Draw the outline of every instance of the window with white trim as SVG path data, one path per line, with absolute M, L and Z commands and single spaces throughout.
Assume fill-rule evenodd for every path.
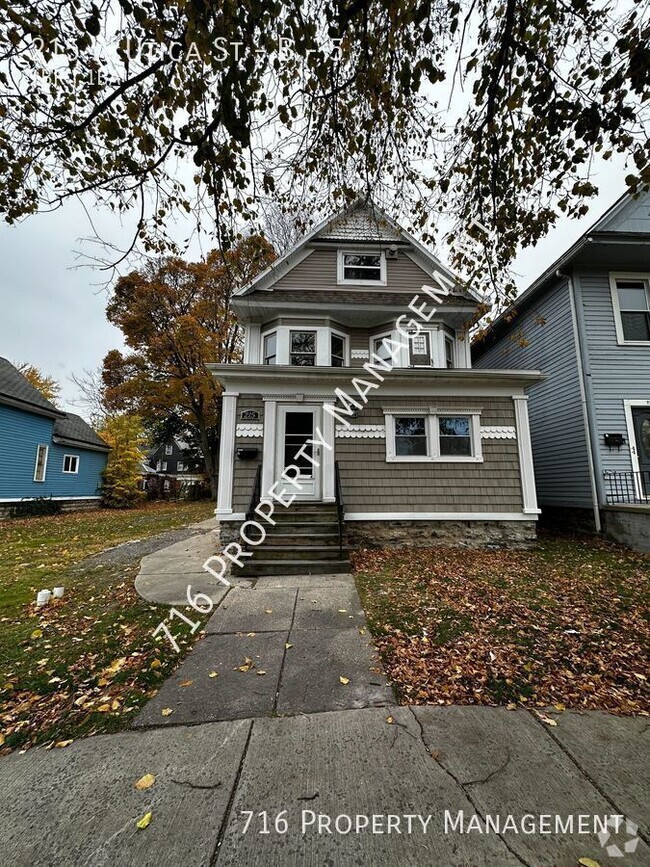
M 413 367 L 422 366 L 431 367 L 431 349 L 430 332 L 423 330 L 418 333 L 409 335 L 409 364 Z
M 339 251 L 338 258 L 338 283 L 346 283 L 367 285 L 369 284 L 386 285 L 386 264 L 384 252 L 379 251 L 375 252 L 365 251 Z
M 455 342 L 453 338 L 449 336 L 445 335 L 444 338 L 445 360 L 445 367 L 448 369 L 453 369 L 455 366 L 454 356 Z
M 433 412 L 408 410 L 402 411 L 385 411 L 386 427 L 386 461 L 439 462 L 483 462 L 480 436 L 480 412 L 456 413 Z
M 77 455 L 73 455 L 65 454 L 63 461 L 63 473 L 74 474 L 78 474 L 79 462 L 79 458 Z
M 346 341 L 344 336 L 331 331 L 330 338 L 330 351 L 331 367 L 342 367 L 346 365 Z
M 170 444 L 165 446 L 165 455 L 172 455 L 173 451 L 173 445 Z
M 472 457 L 471 420 L 470 416 L 438 416 L 439 450 L 441 457 Z
M 277 364 L 277 332 L 272 332 L 264 336 L 263 343 L 263 364 L 266 365 Z
M 162 470 L 163 472 L 167 471 L 168 464 L 166 463 L 168 462 L 162 462 Z
M 616 296 L 617 329 L 620 342 L 631 343 L 650 343 L 650 285 L 648 279 L 616 277 L 614 281 L 614 289 Z
M 44 444 L 39 444 L 37 448 L 34 475 L 34 482 L 44 482 L 45 480 L 48 454 L 48 446 Z
M 316 362 L 316 331 L 303 331 L 290 331 L 290 364 L 294 366 L 314 366 Z
M 393 358 L 389 346 L 385 341 L 391 339 L 391 334 L 387 333 L 373 339 L 372 346 L 373 350 L 372 354 L 376 356 L 383 361 L 392 362 Z

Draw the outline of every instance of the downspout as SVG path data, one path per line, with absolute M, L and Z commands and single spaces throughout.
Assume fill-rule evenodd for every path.
M 594 425 L 586 395 L 588 379 L 588 372 L 585 366 L 585 356 L 586 338 L 583 321 L 578 316 L 573 278 L 571 274 L 565 274 L 558 269 L 555 276 L 567 279 L 571 311 L 572 326 L 578 366 L 579 370 L 579 383 L 581 407 L 588 446 L 587 452 L 589 477 L 592 496 L 592 505 L 596 532 L 601 533 L 598 487 L 596 473 L 596 467 L 600 467 L 600 462 L 596 444 L 593 439 L 592 432 Z

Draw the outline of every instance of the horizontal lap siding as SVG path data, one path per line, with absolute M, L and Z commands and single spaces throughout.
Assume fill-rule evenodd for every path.
M 308 290 L 349 290 L 354 288 L 351 284 L 341 285 L 337 284 L 337 250 L 332 248 L 315 249 L 310 255 L 274 284 L 274 289 L 281 290 L 295 289 Z M 387 282 L 385 286 L 376 286 L 379 291 L 386 292 L 406 290 L 414 293 L 418 291 L 422 285 L 431 283 L 431 277 L 401 251 L 397 260 L 387 260 Z M 372 290 L 372 286 L 360 285 L 360 289 L 367 291 Z
M 624 409 L 624 400 L 650 400 L 650 346 L 618 346 L 617 341 L 608 272 L 602 272 L 582 273 L 577 277 L 582 304 L 587 343 L 591 385 L 597 430 L 595 431 L 603 470 L 628 471 L 632 469 Z M 609 450 L 604 444 L 604 433 L 622 433 L 627 443 L 619 450 Z
M 244 512 L 248 509 L 257 468 L 261 463 L 263 442 L 262 437 L 236 437 L 235 442 L 234 474 L 233 481 L 233 511 L 238 512 Z M 239 397 L 237 402 L 236 425 L 246 423 L 241 421 L 241 411 L 246 410 L 257 410 L 259 414 L 259 424 L 264 422 L 264 405 L 260 394 Z M 258 458 L 254 460 L 241 460 L 237 458 L 237 448 L 251 448 L 258 447 Z
M 351 512 L 521 512 L 522 506 L 517 440 L 482 440 L 484 463 L 400 463 L 386 461 L 385 439 L 367 439 L 337 438 L 336 443 L 336 458 L 339 463 L 345 508 Z M 385 398 L 371 400 L 366 408 L 354 420 L 354 424 L 384 424 L 383 406 L 413 408 L 435 406 L 455 410 L 482 408 L 481 425 L 515 425 L 513 401 L 509 398 L 457 398 L 405 399 Z
M 477 368 L 516 369 L 540 369 L 546 379 L 529 389 L 529 414 L 538 501 L 543 505 L 574 507 L 590 507 L 592 503 L 588 456 L 588 445 L 581 403 L 580 376 L 574 337 L 568 285 L 564 282 L 559 284 L 523 315 L 514 319 L 508 334 L 490 349 L 473 365 Z
M 52 443 L 53 420 L 6 406 L 0 406 L 0 498 L 98 496 L 102 480 L 101 475 L 107 460 L 105 453 L 57 445 Z M 33 482 L 37 447 L 40 443 L 49 447 L 45 479 L 43 483 Z M 66 454 L 79 456 L 79 472 L 75 474 L 63 474 L 63 459 Z

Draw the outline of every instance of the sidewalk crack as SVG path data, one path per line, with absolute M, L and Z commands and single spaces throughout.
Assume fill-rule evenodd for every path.
M 438 760 L 433 758 L 425 738 L 423 725 L 414 711 L 413 707 L 407 708 L 411 713 L 420 731 L 420 739 L 425 749 L 428 756 L 434 760 L 443 771 L 453 780 L 463 793 L 472 806 L 476 814 L 485 822 L 485 813 L 482 812 L 472 793 L 465 789 L 465 785 L 470 785 L 470 783 L 464 783 L 457 778 L 449 769 Z M 514 850 L 506 838 L 501 833 L 497 835 L 507 849 L 519 863 L 524 865 L 524 867 L 534 867 Z M 494 772 L 495 773 L 503 769 L 510 759 L 509 754 L 505 764 Z
M 215 867 L 219 859 L 220 851 L 230 820 L 236 794 L 243 771 L 244 765 L 253 731 L 255 720 L 251 720 L 248 735 L 244 747 L 237 772 L 219 831 L 214 851 L 210 862 L 211 867 Z
M 273 704 L 273 713 L 277 712 L 277 708 L 285 665 L 287 654 L 287 647 L 294 625 L 297 606 L 298 596 L 301 588 L 296 588 L 290 625 L 286 637 L 282 660 L 278 677 L 277 687 Z

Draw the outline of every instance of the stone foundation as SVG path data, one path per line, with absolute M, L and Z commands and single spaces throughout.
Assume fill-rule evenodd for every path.
M 82 500 L 74 499 L 56 501 L 60 508 L 60 512 L 83 511 L 89 511 L 101 508 L 101 499 Z M 11 508 L 17 503 L 0 503 L 0 520 L 11 518 Z M 53 513 L 52 517 L 55 517 L 57 513 Z
M 243 543 L 239 534 L 240 528 L 243 522 L 239 521 L 222 521 L 219 522 L 219 550 L 223 549 L 224 546 L 231 542 L 236 542 Z
M 376 548 L 381 547 L 458 547 L 469 548 L 492 547 L 517 548 L 530 546 L 536 539 L 536 521 L 461 521 L 391 520 L 389 521 L 352 521 L 345 523 L 349 544 L 354 547 Z

